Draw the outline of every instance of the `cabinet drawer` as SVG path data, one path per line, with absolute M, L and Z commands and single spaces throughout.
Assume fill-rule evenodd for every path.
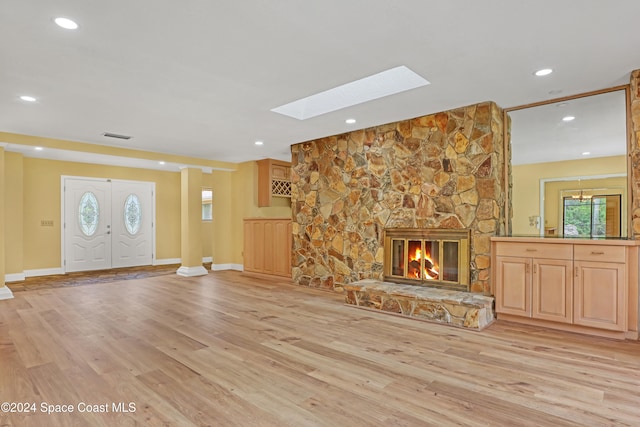
M 272 168 L 271 175 L 273 179 L 281 180 L 285 180 L 289 179 L 289 169 L 290 168 L 279 165 L 272 165 Z
M 496 244 L 496 255 L 501 256 L 523 257 L 538 258 L 561 259 L 571 260 L 573 254 L 572 245 L 559 244 L 529 243 L 516 242 L 510 243 L 501 242 Z
M 574 259 L 584 261 L 612 262 L 617 263 L 625 263 L 625 248 L 621 246 L 588 245 L 574 245 Z

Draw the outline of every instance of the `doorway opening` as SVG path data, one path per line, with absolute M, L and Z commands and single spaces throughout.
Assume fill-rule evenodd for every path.
M 563 197 L 563 235 L 566 237 L 587 237 L 591 238 L 600 237 L 621 237 L 621 194 L 607 195 L 601 195 L 584 197 L 582 191 L 579 197 Z

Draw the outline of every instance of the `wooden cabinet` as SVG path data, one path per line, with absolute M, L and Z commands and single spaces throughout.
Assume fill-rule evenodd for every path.
M 271 206 L 271 197 L 278 197 L 291 198 L 291 177 L 290 179 L 291 163 L 273 159 L 264 159 L 257 162 L 258 166 L 258 207 L 264 207 Z
M 513 238 L 493 237 L 492 244 L 494 291 L 498 318 L 617 338 L 629 337 L 638 340 L 638 250 L 635 241 L 604 241 L 559 239 Z
M 587 248 L 582 248 L 576 251 L 575 276 L 575 310 L 574 323 L 586 326 L 619 331 L 623 331 L 625 327 L 625 249 L 620 247 L 594 246 Z
M 572 268 L 573 262 L 570 260 L 534 260 L 533 269 L 532 304 L 532 317 L 552 321 L 567 323 L 572 323 L 573 307 L 573 289 Z
M 497 256 L 497 267 L 496 279 L 498 283 L 508 284 L 499 288 L 499 292 L 496 292 L 496 312 L 500 312 L 528 317 L 531 317 L 531 270 L 532 262 L 531 258 L 525 258 L 502 256 Z
M 496 283 L 503 284 L 496 289 L 496 312 L 568 323 L 572 321 L 572 258 L 571 247 L 566 247 L 512 243 L 506 243 L 498 246 L 496 259 L 497 263 Z
M 243 248 L 244 264 L 244 270 L 247 271 L 287 277 L 291 277 L 292 220 L 288 218 L 250 218 L 244 220 L 244 244 Z

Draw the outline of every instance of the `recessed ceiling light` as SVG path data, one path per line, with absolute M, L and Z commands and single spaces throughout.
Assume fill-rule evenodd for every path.
M 37 146 L 33 148 L 37 151 L 41 151 L 45 148 L 38 146 Z
M 300 120 L 304 120 L 352 106 L 431 84 L 425 79 L 405 66 L 400 66 L 347 83 L 289 103 L 270 110 Z
M 356 119 L 350 118 L 345 120 L 345 123 L 349 124 L 353 124 L 356 123 Z
M 257 146 L 261 146 L 265 143 L 262 141 L 256 141 L 254 144 Z
M 561 108 L 566 106 L 569 105 L 565 102 L 563 102 L 558 104 L 555 106 Z
M 582 154 L 583 156 L 587 156 L 591 154 L 591 152 L 583 152 Z
M 535 72 L 534 74 L 537 76 L 545 76 L 550 74 L 554 71 L 552 69 L 548 68 L 544 69 L 541 69 Z
M 78 24 L 72 20 L 67 18 L 61 17 L 57 17 L 59 18 L 55 18 L 54 22 L 59 26 L 65 29 L 74 30 L 78 28 Z
M 557 90 L 552 90 L 548 92 L 551 95 L 557 95 L 563 92 L 561 91 L 563 90 L 555 89 Z
M 159 161 L 160 166 L 161 165 L 165 165 L 165 161 Z
M 576 118 L 573 116 L 566 116 L 561 119 L 566 122 L 572 121 Z
M 37 99 L 34 97 L 26 95 L 22 95 L 24 96 L 20 96 L 20 99 L 27 102 L 35 102 Z

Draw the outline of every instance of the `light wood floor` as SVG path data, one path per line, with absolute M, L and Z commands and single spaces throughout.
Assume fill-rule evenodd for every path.
M 17 292 L 12 300 L 0 301 L 0 402 L 36 403 L 37 414 L 0 414 L 0 426 L 86 425 L 91 426 L 285 426 L 419 426 L 423 425 L 514 426 L 640 426 L 640 344 L 589 337 L 500 322 L 479 333 L 367 311 L 344 305 L 339 294 L 293 286 L 280 279 L 257 278 L 238 272 L 212 272 L 207 276 L 187 279 L 172 275 L 118 282 Z M 78 413 L 83 404 L 103 405 L 113 412 L 113 403 L 135 404 L 135 413 Z M 73 404 L 74 414 L 41 414 L 42 404 Z

